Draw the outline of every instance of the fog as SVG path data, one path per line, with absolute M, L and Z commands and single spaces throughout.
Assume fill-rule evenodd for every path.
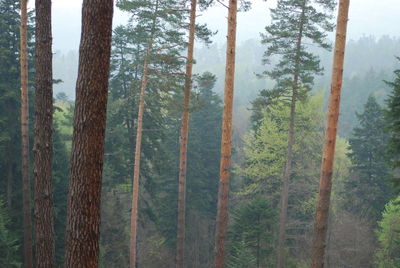
M 378 37 L 384 35 L 395 36 L 399 36 L 398 28 L 400 9 L 399 0 L 352 0 L 350 9 L 348 34 L 350 39 L 357 39 L 364 35 L 373 35 Z M 80 36 L 80 30 L 81 8 L 82 0 L 58 0 L 53 2 L 53 36 L 54 40 L 53 47 L 55 51 L 59 50 L 65 52 L 78 49 Z M 261 0 L 254 0 L 252 9 L 247 12 L 243 12 L 238 15 L 238 26 L 237 39 L 239 44 L 242 42 L 251 38 L 258 38 L 260 33 L 269 22 L 269 8 L 276 6 L 276 0 L 271 0 L 266 2 Z M 222 43 L 225 41 L 226 27 L 226 9 L 219 4 L 214 6 L 199 16 L 198 22 L 207 23 L 211 29 L 218 32 L 214 39 L 217 43 Z M 127 14 L 115 8 L 114 19 L 113 26 L 124 24 L 128 18 Z M 35 2 L 30 0 L 30 7 L 33 8 Z

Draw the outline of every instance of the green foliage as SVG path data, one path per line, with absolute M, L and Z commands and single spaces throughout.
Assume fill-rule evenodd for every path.
M 382 214 L 382 220 L 378 222 L 379 228 L 377 232 L 380 248 L 375 255 L 377 268 L 400 268 L 400 196 L 395 199 L 391 201 L 387 204 L 383 213 Z
M 290 111 L 288 106 L 281 103 L 270 106 L 269 110 L 263 112 L 263 117 L 258 129 L 252 131 L 245 137 L 245 146 L 244 150 L 245 162 L 244 167 L 237 170 L 238 174 L 244 178 L 243 185 L 238 195 L 249 196 L 256 194 L 265 194 L 273 200 L 274 204 L 278 204 L 279 200 L 281 183 L 283 173 L 282 168 L 284 166 L 287 143 L 287 136 L 289 125 L 289 117 Z M 298 137 L 294 149 L 294 167 L 292 179 L 298 183 L 303 182 L 307 184 L 312 183 L 313 178 L 318 177 L 322 139 L 321 133 L 323 116 L 322 111 L 322 95 L 316 95 L 305 102 L 299 104 L 296 120 L 298 127 L 296 131 Z M 303 197 L 297 197 L 303 199 L 305 196 L 303 192 Z
M 353 137 L 349 139 L 349 147 L 350 151 L 348 155 L 352 162 L 351 173 L 345 182 L 344 192 L 347 197 L 345 207 L 351 212 L 371 218 L 379 218 L 380 214 L 390 197 L 390 193 L 388 180 L 390 176 L 389 173 L 389 167 L 387 163 L 386 151 L 388 139 L 387 131 L 385 129 L 385 122 L 382 109 L 376 101 L 377 100 L 371 95 L 364 107 L 364 111 L 357 115 L 359 122 L 359 126 L 353 129 Z
M 399 119 L 400 109 L 400 70 L 397 70 L 393 73 L 395 74 L 395 78 L 393 82 L 387 82 L 387 84 L 393 89 L 387 101 L 387 107 L 386 117 L 388 124 L 388 129 L 390 134 L 389 144 L 388 149 L 390 153 L 392 162 L 392 166 L 397 170 L 400 166 L 400 123 Z M 398 176 L 392 179 L 397 193 L 400 193 L 400 177 Z M 397 59 L 400 61 L 400 58 Z
M 0 197 L 0 253 L 1 251 L 0 258 L 0 267 L 6 267 L 10 268 L 15 267 L 20 267 L 21 263 L 20 262 L 18 251 L 19 247 L 17 236 L 10 229 L 11 221 L 5 207 L 5 203 L 3 201 Z
M 255 111 L 259 105 L 267 105 L 274 102 L 283 100 L 288 101 L 294 88 L 299 91 L 299 97 L 304 98 L 306 93 L 310 90 L 314 80 L 314 75 L 321 74 L 323 70 L 320 66 L 320 61 L 318 57 L 310 52 L 308 42 L 325 49 L 329 49 L 330 45 L 326 39 L 327 33 L 333 30 L 332 17 L 332 11 L 334 10 L 336 1 L 332 0 L 279 0 L 276 8 L 271 9 L 272 23 L 265 28 L 266 33 L 262 35 L 262 43 L 268 46 L 263 58 L 263 63 L 266 64 L 271 62 L 272 57 L 277 57 L 278 62 L 275 65 L 273 69 L 265 71 L 262 75 L 267 76 L 276 81 L 275 87 L 271 90 L 261 90 L 259 99 L 252 105 Z
M 270 201 L 258 195 L 247 204 L 242 205 L 233 212 L 233 223 L 230 227 L 229 238 L 229 248 L 228 267 L 268 267 L 274 265 L 271 262 L 274 244 L 274 233 L 276 225 L 277 215 L 276 207 L 273 206 Z M 247 266 L 245 266 L 247 261 Z

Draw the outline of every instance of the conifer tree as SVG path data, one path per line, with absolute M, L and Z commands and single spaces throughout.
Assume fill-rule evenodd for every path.
M 54 225 L 53 212 L 54 208 L 53 197 L 53 181 L 52 170 L 53 148 L 53 93 L 52 86 L 53 82 L 52 71 L 52 41 L 51 18 L 51 0 L 36 0 L 35 5 L 36 17 L 36 88 L 35 123 L 34 158 L 34 180 L 35 190 L 34 194 L 35 198 L 35 245 L 36 267 L 54 267 L 55 256 Z
M 226 231 L 228 223 L 229 184 L 231 171 L 232 133 L 232 123 L 233 101 L 234 90 L 235 70 L 236 42 L 237 11 L 238 7 L 237 0 L 230 0 L 228 10 L 228 24 L 227 37 L 226 60 L 225 75 L 224 98 L 224 104 L 222 124 L 221 153 L 219 186 L 218 195 L 217 212 L 215 238 L 215 268 L 223 268 L 225 261 L 225 243 Z
M 386 128 L 386 123 L 384 117 L 383 110 L 377 102 L 375 98 L 371 95 L 369 97 L 362 113 L 357 113 L 357 117 L 359 121 L 359 126 L 353 129 L 353 137 L 349 139 L 349 146 L 350 152 L 348 155 L 352 162 L 352 168 L 351 166 L 352 175 L 349 179 L 345 181 L 345 189 L 348 202 L 347 208 L 356 208 L 356 210 L 351 212 L 376 221 L 380 217 L 380 213 L 384 208 L 385 204 L 390 200 L 390 189 L 388 181 L 390 174 L 386 150 L 388 142 L 388 134 Z
M 31 204 L 30 206 L 31 192 L 31 188 L 29 166 L 30 159 L 29 158 L 29 111 L 28 88 L 28 64 L 27 27 L 27 0 L 20 0 L 21 11 L 20 46 L 20 61 L 21 83 L 21 116 L 22 160 L 23 199 L 23 210 L 24 217 L 23 221 L 24 225 L 24 266 L 28 268 L 32 267 L 33 263 L 32 243 Z
M 178 195 L 178 208 L 177 231 L 177 243 L 176 262 L 177 268 L 184 268 L 185 236 L 186 198 L 186 185 L 187 161 L 187 149 L 189 129 L 189 115 L 190 95 L 192 83 L 193 56 L 194 50 L 196 18 L 197 0 L 191 0 L 190 15 L 189 29 L 188 46 L 186 62 L 185 82 L 184 87 L 183 111 L 182 116 L 182 122 L 180 142 L 180 155 L 179 172 Z
M 264 72 L 264 74 L 275 80 L 277 85 L 271 90 L 263 90 L 257 103 L 260 107 L 254 107 L 256 109 L 269 104 L 284 100 L 289 103 L 291 108 L 286 157 L 286 161 L 284 170 L 282 188 L 279 223 L 278 247 L 277 254 L 277 267 L 282 268 L 284 265 L 284 256 L 285 236 L 287 220 L 287 212 L 289 189 L 289 183 L 292 173 L 293 151 L 293 146 L 295 142 L 295 125 L 296 101 L 306 98 L 306 93 L 310 90 L 313 83 L 314 76 L 321 73 L 322 69 L 319 65 L 319 61 L 318 57 L 309 52 L 307 48 L 307 41 L 328 50 L 331 46 L 326 39 L 327 32 L 332 31 L 334 27 L 330 21 L 332 17 L 331 13 L 335 6 L 335 0 L 279 0 L 276 8 L 271 10 L 272 16 L 272 24 L 266 27 L 266 34 L 263 35 L 262 43 L 269 45 L 264 57 L 264 63 L 268 63 L 271 56 L 279 56 L 279 61 L 272 70 Z
M 340 0 L 339 5 L 336 32 L 335 46 L 333 62 L 331 88 L 329 102 L 329 107 L 326 126 L 325 139 L 324 143 L 321 167 L 320 184 L 316 212 L 314 230 L 314 235 L 312 247 L 312 268 L 323 268 L 326 243 L 326 237 L 328 226 L 328 222 L 332 181 L 334 157 L 337 132 L 337 127 L 339 116 L 340 98 L 343 76 L 344 57 L 345 53 L 348 15 L 350 0 Z
M 111 44 L 113 5 L 113 0 L 84 0 L 82 7 L 82 30 L 80 46 L 79 67 L 76 88 L 76 102 L 74 118 L 74 125 L 71 156 L 70 181 L 68 200 L 68 215 L 66 231 L 66 243 L 65 264 L 66 268 L 79 267 L 98 267 L 99 256 L 100 204 L 104 146 L 109 71 Z
M 400 112 L 400 69 L 393 72 L 395 76 L 393 81 L 386 83 L 393 89 L 387 101 L 387 105 L 388 107 L 385 116 L 387 121 L 389 133 L 389 142 L 388 146 L 392 165 L 395 170 L 400 167 L 400 141 L 399 137 L 400 129 L 400 123 L 398 119 Z M 392 179 L 392 180 L 396 193 L 400 193 L 400 177 L 398 176 Z M 400 61 L 400 58 L 397 59 Z

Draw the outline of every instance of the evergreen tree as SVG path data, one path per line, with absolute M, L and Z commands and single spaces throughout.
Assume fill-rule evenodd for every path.
M 393 89 L 387 101 L 387 110 L 385 114 L 386 116 L 390 138 L 389 139 L 388 149 L 390 153 L 392 165 L 395 170 L 397 174 L 397 170 L 400 166 L 400 121 L 398 120 L 400 112 L 400 69 L 394 72 L 395 76 L 394 81 L 386 83 Z M 396 176 L 393 180 L 394 185 L 396 193 L 400 193 L 400 177 Z M 397 59 L 400 61 L 400 58 Z
M 349 146 L 350 152 L 348 155 L 352 162 L 351 176 L 345 183 L 344 189 L 346 192 L 347 208 L 352 212 L 365 217 L 377 219 L 386 204 L 390 198 L 390 189 L 388 181 L 390 175 L 386 151 L 388 140 L 388 135 L 385 126 L 385 122 L 383 110 L 373 96 L 369 96 L 363 112 L 357 115 L 359 122 L 359 126 L 353 129 L 353 137 L 349 139 Z
M 263 35 L 262 43 L 269 45 L 264 56 L 264 63 L 270 62 L 271 56 L 278 56 L 279 61 L 272 70 L 263 72 L 264 74 L 275 80 L 276 84 L 272 90 L 263 90 L 261 91 L 259 100 L 254 103 L 259 107 L 254 107 L 255 110 L 261 110 L 263 106 L 285 99 L 286 102 L 290 102 L 291 111 L 290 118 L 290 123 L 281 197 L 280 227 L 278 236 L 277 267 L 280 268 L 284 266 L 284 250 L 289 189 L 289 181 L 292 174 L 293 146 L 295 142 L 295 125 L 296 103 L 298 99 L 305 99 L 306 93 L 310 90 L 315 75 L 321 73 L 322 69 L 319 65 L 319 58 L 308 51 L 306 43 L 309 42 L 326 49 L 331 48 L 326 39 L 327 32 L 332 31 L 333 27 L 331 22 L 332 14 L 336 1 L 332 0 L 279 0 L 276 8 L 271 10 L 272 16 L 272 24 L 266 27 L 266 34 Z
M 76 267 L 97 267 L 99 260 L 100 216 L 100 205 L 104 150 L 104 144 L 107 104 L 108 83 L 109 73 L 112 30 L 113 0 L 84 0 L 82 6 L 82 30 L 80 46 L 80 57 L 78 75 L 76 87 L 76 103 L 74 117 L 74 129 L 72 145 L 68 205 L 68 214 L 66 232 L 65 266 L 69 268 Z
M 11 231 L 10 228 L 11 221 L 5 207 L 5 204 L 0 197 L 0 253 L 1 251 L 0 258 L 0 267 L 7 267 L 11 268 L 16 267 L 20 267 L 21 265 L 18 254 L 18 248 L 19 248 L 17 236 L 16 237 L 15 232 Z
M 251 255 L 244 258 L 254 258 L 254 266 L 248 264 L 248 267 L 268 267 L 272 266 L 274 262 L 270 260 L 273 253 L 277 211 L 270 201 L 257 195 L 256 197 L 247 204 L 241 206 L 233 212 L 233 223 L 230 228 L 229 242 L 230 256 L 228 259 L 229 267 L 244 267 L 236 264 L 241 253 L 240 251 L 246 252 Z

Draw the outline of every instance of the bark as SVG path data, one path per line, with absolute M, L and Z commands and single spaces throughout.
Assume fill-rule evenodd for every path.
M 287 216 L 289 193 L 289 186 L 290 178 L 292 173 L 293 151 L 293 147 L 295 143 L 295 126 L 296 106 L 298 90 L 300 61 L 300 55 L 303 35 L 304 23 L 304 17 L 306 1 L 304 1 L 302 11 L 300 18 L 299 32 L 296 47 L 296 54 L 295 67 L 296 69 L 293 81 L 290 116 L 290 121 L 288 139 L 288 143 L 286 155 L 286 160 L 284 173 L 283 178 L 283 182 L 281 198 L 281 202 L 279 222 L 278 244 L 277 257 L 277 268 L 283 268 L 285 265 L 285 244 L 286 236 Z
M 55 244 L 54 237 L 53 204 L 52 169 L 52 157 L 53 153 L 52 142 L 53 101 L 52 76 L 52 43 L 51 20 L 51 0 L 36 0 L 35 4 L 36 18 L 36 90 L 35 121 L 34 162 L 35 218 L 35 241 L 36 267 L 54 267 Z
M 148 78 L 148 58 L 151 50 L 152 42 L 150 41 L 147 48 L 144 63 L 143 71 L 143 75 L 141 83 L 137 124 L 136 142 L 135 149 L 134 171 L 133 182 L 133 194 L 132 199 L 131 222 L 130 251 L 130 267 L 135 268 L 137 260 L 137 232 L 138 210 L 139 188 L 140 163 L 141 157 L 142 129 L 143 131 L 143 121 L 145 90 L 147 86 Z
M 226 232 L 228 221 L 228 209 L 229 187 L 231 161 L 232 139 L 232 116 L 233 104 L 234 86 L 235 64 L 236 36 L 237 14 L 237 0 L 229 0 L 228 28 L 227 41 L 226 62 L 224 96 L 224 105 L 222 127 L 221 154 L 220 167 L 220 174 L 216 222 L 215 245 L 215 268 L 224 268 L 224 257 Z
M 328 116 L 323 153 L 321 169 L 319 197 L 318 195 L 314 232 L 312 252 L 312 268 L 324 268 L 324 258 L 326 243 L 326 236 L 327 232 L 332 181 L 333 167 L 337 129 L 339 113 L 341 88 L 342 84 L 344 57 L 345 50 L 347 25 L 350 0 L 340 0 L 339 5 L 335 46 L 333 65 L 331 90 L 330 95 Z
M 98 267 L 99 246 L 100 207 L 102 170 L 103 166 L 104 143 L 106 116 L 108 81 L 109 73 L 113 7 L 113 0 L 84 0 L 82 12 L 82 29 L 80 46 L 79 67 L 76 88 L 76 103 L 74 121 L 73 141 L 71 155 L 70 182 L 68 200 L 68 215 L 66 231 L 66 248 L 65 263 L 67 268 Z
M 32 267 L 32 242 L 31 209 L 30 201 L 31 197 L 30 177 L 29 170 L 29 127 L 28 122 L 29 118 L 28 82 L 28 64 L 27 33 L 27 0 L 20 0 L 21 10 L 21 18 L 20 37 L 21 47 L 20 54 L 21 88 L 21 121 L 22 155 L 22 169 L 23 191 L 23 208 L 24 242 L 24 267 Z
M 185 220 L 186 212 L 185 214 L 186 186 L 187 160 L 188 128 L 189 130 L 189 117 L 190 95 L 192 84 L 192 78 L 193 56 L 195 36 L 196 10 L 197 0 L 192 0 L 191 3 L 190 22 L 189 27 L 189 37 L 186 67 L 184 94 L 183 107 L 182 122 L 180 142 L 180 158 L 179 177 L 178 200 L 177 238 L 176 268 L 184 268 L 185 237 Z

